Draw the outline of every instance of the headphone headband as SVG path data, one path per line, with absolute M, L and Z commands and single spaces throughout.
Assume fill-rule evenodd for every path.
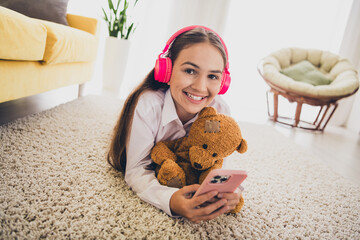
M 228 67 L 228 52 L 225 43 L 221 37 L 213 30 L 207 27 L 199 25 L 193 25 L 191 26 L 185 27 L 179 30 L 173 34 L 167 42 L 165 47 L 162 52 L 162 54 L 166 53 L 168 50 L 171 44 L 176 38 L 177 37 L 183 33 L 191 30 L 197 28 L 201 28 L 212 32 L 217 35 L 217 36 L 220 40 L 224 48 L 226 55 L 227 62 L 226 67 L 227 69 Z

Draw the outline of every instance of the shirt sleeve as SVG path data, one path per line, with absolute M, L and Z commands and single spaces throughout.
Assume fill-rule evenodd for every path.
M 170 199 L 173 193 L 179 189 L 176 188 L 171 188 L 160 184 L 157 179 L 153 170 L 147 170 L 146 168 L 152 161 L 150 155 L 151 150 L 154 145 L 156 132 L 160 119 L 157 113 L 147 106 L 141 106 L 140 100 L 139 103 L 135 110 L 130 135 L 126 148 L 127 154 L 127 162 L 125 174 L 125 180 L 130 187 L 134 190 L 141 199 L 164 211 L 169 215 L 172 216 L 170 208 Z

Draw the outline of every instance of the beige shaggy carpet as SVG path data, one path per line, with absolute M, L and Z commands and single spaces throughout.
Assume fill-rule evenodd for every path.
M 312 155 L 301 148 L 270 127 L 246 123 L 239 123 L 249 144 L 249 151 L 244 154 L 232 154 L 231 163 L 234 168 L 247 170 L 249 175 L 244 184 L 245 205 L 241 213 L 234 215 L 224 215 L 211 221 L 195 224 L 183 219 L 174 219 L 152 206 L 140 200 L 136 195 L 125 183 L 122 175 L 109 167 L 105 158 L 111 132 L 121 107 L 121 102 L 115 99 L 93 96 L 87 96 L 43 112 L 25 117 L 4 125 L 0 126 L 0 181 L 0 216 L 1 222 L 0 239 L 37 239 L 41 238 L 58 239 L 360 239 L 360 188 L 331 171 Z

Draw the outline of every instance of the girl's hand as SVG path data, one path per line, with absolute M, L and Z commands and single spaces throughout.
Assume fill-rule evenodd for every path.
M 229 212 L 235 208 L 240 201 L 240 199 L 242 196 L 242 191 L 240 189 L 236 189 L 233 193 L 221 193 L 217 194 L 217 198 L 222 199 L 226 199 L 227 201 L 226 207 L 227 205 L 229 208 L 230 209 L 226 212 Z
M 195 192 L 199 187 L 201 185 L 195 184 L 194 185 L 186 186 L 180 189 L 173 194 L 170 200 L 170 206 L 171 210 L 174 214 L 182 216 L 195 223 L 198 223 L 204 220 L 211 220 L 228 211 L 232 209 L 227 205 L 228 202 L 227 197 L 233 201 L 234 196 L 225 196 L 217 201 L 206 205 L 206 206 L 201 207 L 201 205 L 209 201 L 213 198 L 218 195 L 218 192 L 214 191 L 200 195 L 201 196 L 193 197 L 191 199 L 191 194 Z

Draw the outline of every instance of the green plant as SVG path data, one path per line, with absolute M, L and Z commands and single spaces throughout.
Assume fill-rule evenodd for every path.
M 108 27 L 109 35 L 110 36 L 118 38 L 120 32 L 120 38 L 123 39 L 128 39 L 131 33 L 135 30 L 134 25 L 134 23 L 131 23 L 129 27 L 128 25 L 127 20 L 127 12 L 129 5 L 129 1 L 125 0 L 124 1 L 123 6 L 124 7 L 120 8 L 120 4 L 122 0 L 117 0 L 116 8 L 112 0 L 108 0 L 108 6 L 110 11 L 108 15 L 103 7 L 102 10 L 104 14 L 104 19 L 106 22 Z M 133 7 L 134 6 L 135 6 L 138 1 L 139 0 L 135 0 Z

